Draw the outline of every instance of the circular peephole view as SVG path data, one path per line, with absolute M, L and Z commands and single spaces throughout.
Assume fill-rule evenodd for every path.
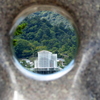
M 13 33 L 12 45 L 14 54 L 15 54 L 16 58 L 23 67 L 24 68 L 34 73 L 43 74 L 51 74 L 60 71 L 69 65 L 70 63 L 75 57 L 77 50 L 78 46 L 78 42 L 77 33 L 75 29 L 69 19 L 68 19 L 64 16 L 56 12 L 43 10 L 45 11 L 38 11 L 30 14 L 22 20 Z

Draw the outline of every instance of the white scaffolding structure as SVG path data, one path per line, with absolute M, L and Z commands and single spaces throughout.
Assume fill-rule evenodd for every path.
M 53 68 L 57 68 L 57 54 L 51 54 L 53 53 L 46 50 L 43 50 L 38 52 L 38 56 L 37 60 L 34 61 L 35 67 L 36 68 L 48 68 L 46 69 Z

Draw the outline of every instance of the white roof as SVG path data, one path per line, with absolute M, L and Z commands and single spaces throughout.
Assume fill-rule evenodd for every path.
M 65 59 L 61 58 L 57 58 L 57 61 L 65 61 Z
M 42 51 L 37 52 L 40 53 L 44 53 L 42 52 L 46 53 L 44 52 L 52 53 L 46 50 L 42 50 Z

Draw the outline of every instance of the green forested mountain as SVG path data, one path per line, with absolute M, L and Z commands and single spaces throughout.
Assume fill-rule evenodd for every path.
M 65 28 L 69 28 L 73 29 L 73 28 L 70 22 L 68 21 L 70 20 L 68 20 L 63 16 L 55 12 L 47 11 L 40 11 L 36 12 L 32 14 L 29 15 L 28 18 L 32 18 L 38 16 L 42 19 L 45 19 L 50 22 L 50 24 L 58 26 L 56 25 L 59 25 L 61 23 L 63 23 L 63 27 Z
M 64 58 L 66 62 L 64 63 L 68 64 L 73 58 L 76 52 L 77 46 L 77 39 L 76 34 L 74 30 L 69 28 L 70 27 L 66 28 L 65 29 L 64 24 L 60 23 L 59 25 L 53 25 L 46 19 L 39 17 L 36 16 L 31 18 L 26 18 L 17 28 L 14 34 L 14 47 L 15 53 L 18 59 L 19 58 L 24 58 L 37 57 L 37 52 L 41 50 L 47 50 L 53 52 L 51 53 L 56 53 L 58 54 L 58 58 Z

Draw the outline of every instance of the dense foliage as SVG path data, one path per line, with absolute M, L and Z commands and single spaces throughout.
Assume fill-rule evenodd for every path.
M 18 27 L 14 34 L 14 47 L 15 53 L 18 58 L 26 58 L 37 57 L 37 52 L 41 50 L 47 50 L 53 52 L 51 53 L 56 53 L 58 54 L 58 58 L 64 58 L 65 60 L 65 64 L 68 64 L 73 58 L 76 52 L 77 46 L 77 39 L 76 34 L 74 30 L 69 28 L 65 28 L 63 23 L 60 23 L 60 24 L 56 26 L 57 25 L 52 25 L 50 22 L 43 18 L 42 19 L 39 17 L 33 17 L 31 18 L 26 18 Z
M 56 26 L 60 24 L 61 23 L 63 23 L 64 27 L 65 28 L 69 28 L 73 29 L 73 28 L 70 22 L 68 21 L 70 20 L 66 20 L 66 18 L 60 14 L 56 13 L 57 12 L 45 11 L 40 11 L 36 12 L 32 14 L 29 15 L 28 18 L 31 18 L 39 16 L 41 19 L 45 19 L 50 22 L 51 25 L 56 25 Z

